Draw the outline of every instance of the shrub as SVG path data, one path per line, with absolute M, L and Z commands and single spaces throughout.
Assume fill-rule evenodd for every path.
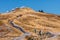
M 43 10 L 39 10 L 39 12 L 45 12 Z
M 33 40 L 30 36 L 28 39 L 29 40 Z
M 3 21 L 0 21 L 0 25 L 4 24 L 3 23 Z

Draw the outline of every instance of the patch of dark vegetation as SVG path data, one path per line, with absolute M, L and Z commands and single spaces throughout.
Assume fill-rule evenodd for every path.
M 39 12 L 45 12 L 43 10 L 39 10 Z

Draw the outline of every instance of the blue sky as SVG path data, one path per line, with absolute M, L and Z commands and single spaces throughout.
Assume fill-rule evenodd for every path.
M 29 7 L 37 11 L 39 10 L 43 10 L 48 13 L 59 14 L 60 14 L 60 0 L 0 0 L 0 12 L 6 12 L 8 9 L 8 11 L 13 9 L 14 8 L 18 7 L 25 6 Z

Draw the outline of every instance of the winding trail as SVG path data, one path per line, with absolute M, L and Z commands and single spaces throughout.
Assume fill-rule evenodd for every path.
M 26 36 L 30 36 L 32 34 L 28 32 L 27 32 L 21 27 L 17 25 L 12 21 L 9 21 L 9 22 L 14 28 L 18 29 L 25 34 L 23 34 L 23 35 L 15 38 L 12 40 L 24 40 Z
M 10 24 L 17 29 L 18 29 L 24 33 L 26 33 L 23 28 L 19 26 L 14 23 L 12 22 L 14 21 L 10 21 Z

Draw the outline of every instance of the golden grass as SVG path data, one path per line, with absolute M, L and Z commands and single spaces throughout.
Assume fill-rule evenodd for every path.
M 57 33 L 60 32 L 60 16 L 51 14 L 48 14 L 40 12 L 36 12 L 33 10 L 29 8 L 25 8 L 19 9 L 20 8 L 16 9 L 15 10 L 10 12 L 7 14 L 2 14 L 0 18 L 1 19 L 0 22 L 0 27 L 2 25 L 3 27 L 3 24 L 8 25 L 8 27 L 9 27 L 13 30 L 12 34 L 11 32 L 7 35 L 12 35 L 13 37 L 13 33 L 15 37 L 15 35 L 19 36 L 17 35 L 21 36 L 23 33 L 17 29 L 13 27 L 9 24 L 8 20 L 11 20 L 16 24 L 24 28 L 24 30 L 28 32 L 32 32 L 34 35 L 34 31 L 35 27 L 38 33 L 40 30 L 46 31 L 46 30 L 53 33 Z M 17 16 L 18 16 L 20 17 L 18 19 Z M 5 39 L 7 40 L 10 38 Z M 23 16 L 19 16 L 19 15 L 21 15 Z M 6 21 L 1 21 L 4 20 Z M 4 39 L 0 39 L 3 40 L 4 40 Z M 26 36 L 26 38 L 27 38 L 27 37 Z

